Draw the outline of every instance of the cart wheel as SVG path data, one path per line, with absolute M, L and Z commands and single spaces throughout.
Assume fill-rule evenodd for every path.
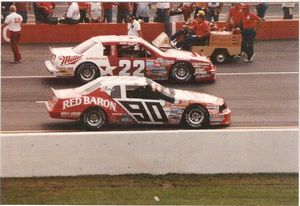
M 219 50 L 215 50 L 212 56 L 212 60 L 217 63 L 223 63 L 227 61 L 228 59 L 228 55 L 227 51 L 222 49 L 217 49 Z

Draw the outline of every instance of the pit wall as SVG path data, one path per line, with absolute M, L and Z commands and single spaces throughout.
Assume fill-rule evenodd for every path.
M 131 131 L 123 132 L 87 132 L 73 133 L 69 132 L 61 133 L 19 134 L 1 134 L 1 177 L 63 176 L 94 175 L 108 174 L 112 175 L 121 174 L 132 174 L 147 173 L 154 174 L 181 173 L 213 174 L 218 173 L 298 173 L 298 129 L 284 130 L 280 129 L 270 130 L 261 130 L 187 130 L 135 132 Z
M 123 35 L 127 33 L 127 24 L 119 24 L 115 23 L 109 24 L 98 24 L 88 23 L 90 24 L 66 25 L 52 25 L 42 24 L 38 25 L 34 24 L 24 24 L 21 39 L 21 43 L 70 43 L 81 42 L 94 36 L 101 35 Z M 261 40 L 268 40 L 291 39 L 299 39 L 299 20 L 277 20 L 275 21 L 269 20 L 261 23 L 257 30 L 257 34 L 256 39 Z M 161 23 L 143 23 L 142 26 L 142 32 L 143 38 L 150 42 L 156 38 L 160 33 L 164 31 L 164 25 Z M 176 23 L 176 29 L 181 29 L 182 23 Z M 219 27 L 223 27 L 225 24 L 225 22 L 218 22 Z M 4 42 L 2 34 L 2 42 Z

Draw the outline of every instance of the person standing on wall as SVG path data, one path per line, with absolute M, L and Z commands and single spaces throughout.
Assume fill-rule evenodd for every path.
M 16 13 L 17 10 L 15 5 L 11 5 L 9 9 L 10 10 L 10 14 L 5 18 L 5 22 L 4 23 L 1 27 L 3 29 L 7 25 L 10 32 L 10 43 L 12 51 L 15 59 L 9 62 L 15 64 L 21 63 L 21 55 L 19 51 L 18 45 L 21 35 L 21 27 L 23 19 L 22 16 Z
M 164 3 L 160 2 L 162 3 L 157 3 L 156 18 L 156 22 L 163 22 L 165 26 L 165 33 L 169 36 L 171 35 L 170 28 L 170 12 L 172 9 L 172 3 Z
M 256 29 L 257 23 L 260 23 L 261 19 L 255 14 L 251 12 L 250 13 L 249 5 L 245 4 L 241 6 L 242 10 L 242 23 L 243 27 L 242 34 L 242 51 L 244 51 L 245 52 L 247 56 L 244 60 L 244 62 L 251 63 L 249 62 L 253 62 L 253 59 L 256 54 L 254 52 L 254 42 L 256 34 Z
M 135 19 L 134 18 L 132 15 L 129 15 L 125 18 L 127 18 L 128 25 L 127 23 L 128 35 L 131 36 L 135 36 L 139 37 L 143 36 L 141 34 L 141 26 L 139 22 Z

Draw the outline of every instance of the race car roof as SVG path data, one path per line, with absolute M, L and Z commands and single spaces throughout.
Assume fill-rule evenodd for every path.
M 107 42 L 134 42 L 132 43 L 139 42 L 146 42 L 143 38 L 134 36 L 122 35 L 102 35 L 104 36 L 100 36 L 92 37 L 92 39 L 96 42 L 102 42 L 100 43 Z
M 98 81 L 102 83 L 102 85 L 137 85 L 144 86 L 142 85 L 147 85 L 147 82 L 145 77 L 129 76 L 103 76 L 98 78 L 94 81 Z

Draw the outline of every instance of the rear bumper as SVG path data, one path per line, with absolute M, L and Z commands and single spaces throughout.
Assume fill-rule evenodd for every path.
M 49 114 L 51 118 L 60 118 L 60 112 L 54 111 L 50 106 L 48 102 L 45 102 L 45 105 Z
M 56 68 L 54 64 L 50 61 L 45 61 L 45 65 L 49 73 L 50 73 L 56 76 L 74 76 L 74 74 L 73 69 L 67 68 L 63 68 L 59 70 Z

